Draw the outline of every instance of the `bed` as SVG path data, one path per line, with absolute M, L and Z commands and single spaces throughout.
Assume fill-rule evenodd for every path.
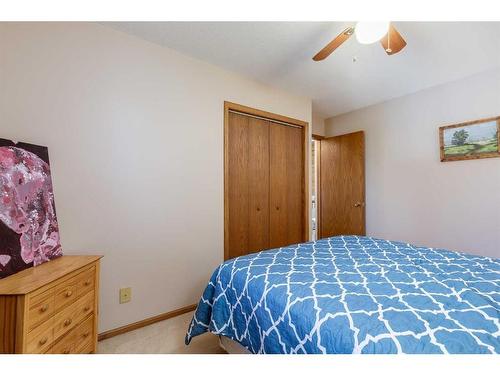
M 476 256 L 452 251 L 415 246 L 410 244 L 360 236 L 338 236 L 238 257 L 225 262 L 215 270 L 202 296 L 186 335 L 186 345 L 197 335 L 209 332 L 233 341 L 252 353 L 500 353 L 500 259 Z

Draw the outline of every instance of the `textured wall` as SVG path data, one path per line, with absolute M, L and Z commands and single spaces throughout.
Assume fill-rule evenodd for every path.
M 439 126 L 500 115 L 500 70 L 493 70 L 462 80 L 440 86 L 332 118 L 326 120 L 326 134 L 330 136 L 361 130 L 365 130 L 366 148 L 366 196 L 367 232 L 371 235 L 389 239 L 406 241 L 428 246 L 441 247 L 477 254 L 500 257 L 500 158 L 440 163 L 438 130 Z
M 0 136 L 49 146 L 57 211 L 64 254 L 95 253 L 104 255 L 101 279 L 101 331 L 109 329 L 197 302 L 212 271 L 223 259 L 223 101 L 227 100 L 311 122 L 311 100 L 273 89 L 170 50 L 100 25 L 87 23 L 62 24 L 50 23 L 0 23 Z M 132 286 L 132 303 L 118 305 L 118 288 Z

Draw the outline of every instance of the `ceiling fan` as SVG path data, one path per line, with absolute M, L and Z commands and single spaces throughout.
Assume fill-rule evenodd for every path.
M 379 41 L 388 55 L 392 55 L 398 53 L 405 47 L 407 43 L 393 25 L 389 22 L 358 22 L 355 26 L 349 27 L 344 30 L 313 57 L 314 62 L 323 60 L 328 56 L 354 34 L 355 34 L 357 40 L 362 44 L 371 44 Z

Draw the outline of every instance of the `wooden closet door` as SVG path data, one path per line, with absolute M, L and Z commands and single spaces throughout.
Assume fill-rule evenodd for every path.
M 262 120 L 230 112 L 229 118 L 227 146 L 228 184 L 228 245 L 229 249 L 228 259 L 269 248 L 269 121 Z
M 274 248 L 302 242 L 304 241 L 304 212 L 303 175 L 304 171 L 303 158 L 303 130 L 299 128 L 271 123 L 270 128 L 270 247 Z

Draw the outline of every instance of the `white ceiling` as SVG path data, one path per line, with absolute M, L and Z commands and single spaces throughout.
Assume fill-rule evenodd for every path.
M 344 22 L 119 22 L 104 24 L 147 40 L 179 51 L 185 54 L 242 74 L 264 83 L 313 99 L 313 110 L 326 118 L 461 78 L 500 66 L 500 22 L 394 22 L 396 26 L 408 43 L 407 47 L 397 55 L 387 56 L 380 44 L 360 45 L 354 37 L 350 39 L 323 62 L 314 62 L 311 57 L 350 23 Z

